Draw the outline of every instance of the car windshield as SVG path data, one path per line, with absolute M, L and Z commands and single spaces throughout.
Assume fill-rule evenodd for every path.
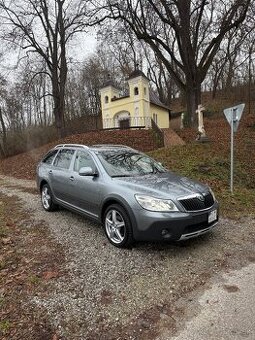
M 99 151 L 97 154 L 101 162 L 108 174 L 112 177 L 128 177 L 140 175 L 144 175 L 161 172 L 166 172 L 166 169 L 162 165 L 151 158 L 144 154 L 132 151 L 121 150 L 117 151 L 107 150 Z

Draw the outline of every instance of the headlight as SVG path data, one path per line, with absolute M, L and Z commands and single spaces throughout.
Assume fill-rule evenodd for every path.
M 142 195 L 135 195 L 135 197 L 140 206 L 145 209 L 150 211 L 161 212 L 168 212 L 179 211 L 179 210 L 174 203 L 170 200 L 155 198 L 150 196 Z

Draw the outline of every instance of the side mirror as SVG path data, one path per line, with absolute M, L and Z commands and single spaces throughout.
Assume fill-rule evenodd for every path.
M 95 176 L 96 174 L 92 169 L 91 167 L 81 167 L 79 171 L 79 175 L 82 176 Z

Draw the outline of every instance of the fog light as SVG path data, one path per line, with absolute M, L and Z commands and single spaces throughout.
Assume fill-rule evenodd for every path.
M 163 229 L 161 232 L 163 238 L 168 239 L 171 237 L 171 234 L 168 229 Z

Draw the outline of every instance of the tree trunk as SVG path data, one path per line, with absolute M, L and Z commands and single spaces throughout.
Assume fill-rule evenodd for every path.
M 3 137 L 2 138 L 2 146 L 0 141 L 0 153 L 4 158 L 6 154 L 5 150 L 6 152 L 6 144 L 7 138 L 6 133 L 6 129 L 2 114 L 2 110 L 0 106 L 0 125 L 1 123 Z
M 197 124 L 197 118 L 196 111 L 198 107 L 199 104 L 203 104 L 201 102 L 201 84 L 196 83 L 196 86 L 195 84 L 187 85 L 185 90 L 187 109 L 187 125 L 190 127 L 195 127 Z
M 232 89 L 234 73 L 234 67 L 231 61 L 228 69 L 228 70 L 226 82 L 225 87 L 225 89 L 227 93 L 231 93 Z
M 65 82 L 61 81 L 59 81 L 59 78 L 61 78 L 61 74 L 59 77 L 59 72 L 62 72 L 62 70 L 58 71 L 57 51 L 57 47 L 54 55 L 52 59 L 53 59 L 52 83 L 52 89 L 54 106 L 53 111 L 58 138 L 61 138 L 65 136 L 64 109 L 65 111 L 64 91 L 63 87 L 65 87 Z
M 61 128 L 60 132 L 62 138 L 65 134 L 65 95 L 66 85 L 67 73 L 66 48 L 66 39 L 64 23 L 63 12 L 63 5 L 64 1 L 60 1 L 59 4 L 59 13 L 58 17 L 59 25 L 58 30 L 59 28 L 60 42 L 60 59 L 59 80 L 59 112 L 61 116 L 60 118 L 61 124 Z
M 63 138 L 65 135 L 65 131 L 64 112 L 64 107 L 63 98 L 62 101 L 59 95 L 55 95 L 53 99 L 54 99 L 54 107 L 53 111 L 55 120 L 55 124 L 57 131 L 58 138 Z

